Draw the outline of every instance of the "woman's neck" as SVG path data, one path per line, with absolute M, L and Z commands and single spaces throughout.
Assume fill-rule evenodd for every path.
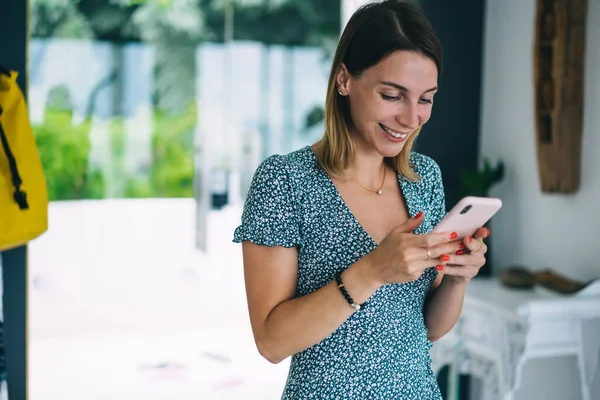
M 378 187 L 381 183 L 385 167 L 384 158 L 374 149 L 367 151 L 357 143 L 355 147 L 354 159 L 350 160 L 347 167 L 344 172 L 345 176 L 357 180 L 363 184 L 373 187 Z

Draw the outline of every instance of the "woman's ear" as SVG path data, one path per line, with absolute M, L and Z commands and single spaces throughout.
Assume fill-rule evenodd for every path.
M 349 78 L 350 76 L 345 64 L 342 63 L 339 68 L 336 80 L 337 86 L 337 90 L 340 95 L 348 95 L 349 85 Z

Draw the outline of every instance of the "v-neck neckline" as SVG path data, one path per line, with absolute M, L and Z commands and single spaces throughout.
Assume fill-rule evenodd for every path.
M 339 192 L 332 179 L 323 169 L 319 167 L 317 158 L 312 146 L 308 145 L 306 148 L 310 153 L 315 165 L 315 167 L 324 178 L 330 190 L 334 193 L 334 197 L 340 202 L 344 210 L 353 222 L 358 228 L 368 239 L 374 247 L 377 247 L 379 244 L 365 228 L 357 218 Z M 417 212 L 412 201 L 412 196 L 406 196 L 407 188 L 409 182 L 396 172 L 396 178 L 399 183 L 400 193 L 404 201 L 409 217 L 410 218 L 414 217 L 418 211 Z

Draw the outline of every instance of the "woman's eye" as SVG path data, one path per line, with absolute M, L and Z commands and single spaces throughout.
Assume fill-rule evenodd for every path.
M 391 96 L 381 93 L 381 97 L 385 100 L 392 101 L 398 100 L 400 98 L 397 96 Z
M 393 96 L 382 93 L 380 93 L 380 94 L 382 98 L 383 99 L 387 101 L 395 101 L 400 99 L 402 97 L 398 96 Z M 422 104 L 432 104 L 433 102 L 433 100 L 432 99 L 422 98 L 418 101 Z

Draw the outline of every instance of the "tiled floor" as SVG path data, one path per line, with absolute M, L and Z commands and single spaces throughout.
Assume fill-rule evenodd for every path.
M 278 399 L 285 382 L 289 360 L 273 366 L 259 356 L 254 345 L 247 315 L 240 246 L 231 243 L 231 234 L 239 219 L 240 207 L 211 213 L 209 217 L 210 237 L 208 253 L 194 250 L 194 205 L 192 200 L 180 200 L 143 200 L 59 203 L 50 205 L 50 231 L 32 244 L 30 251 L 30 400 L 231 399 Z

